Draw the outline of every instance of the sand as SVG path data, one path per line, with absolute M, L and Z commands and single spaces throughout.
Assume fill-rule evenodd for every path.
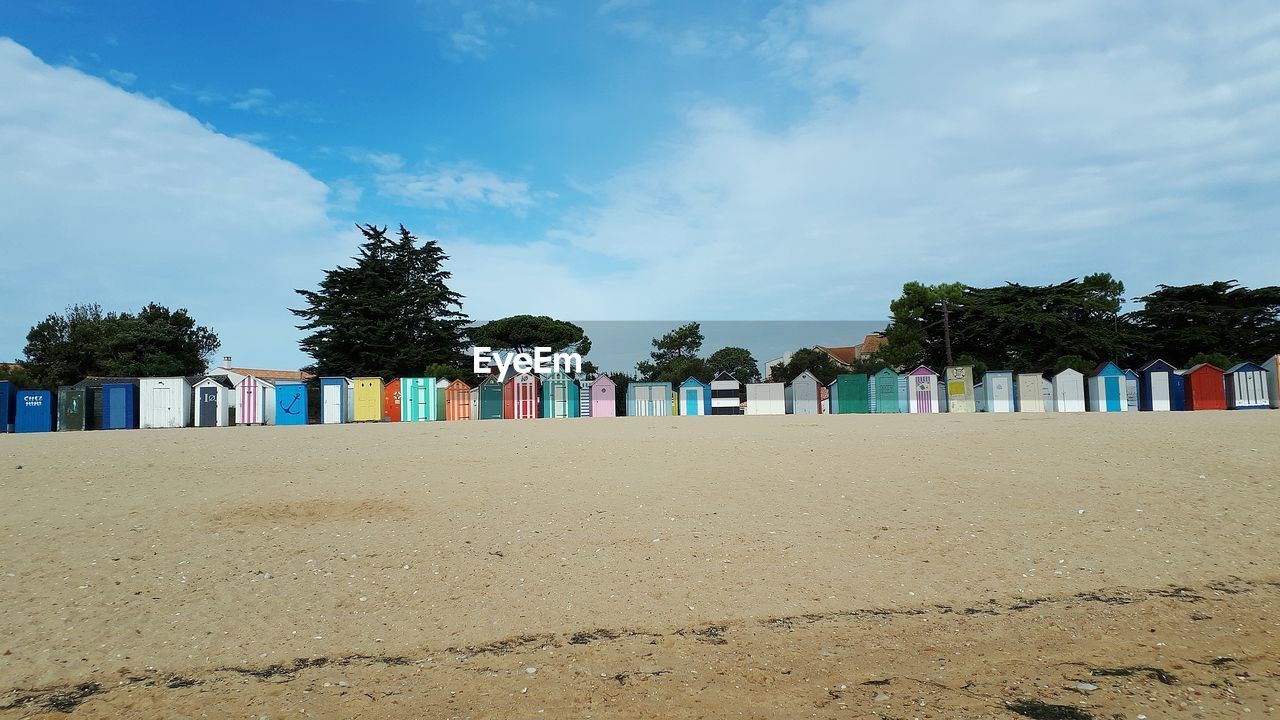
M 1008 703 L 1035 701 L 1079 709 L 1080 717 L 1272 717 L 1280 701 L 1279 412 L 1154 414 L 642 418 L 166 430 L 0 436 L 3 548 L 0 552 L 0 714 L 18 717 L 61 709 L 79 717 L 482 717 L 1016 718 Z

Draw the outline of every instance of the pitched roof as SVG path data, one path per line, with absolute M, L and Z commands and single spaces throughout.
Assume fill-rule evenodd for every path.
M 718 372 L 713 379 L 713 381 L 726 380 L 737 382 L 737 378 L 733 374 L 726 370 L 721 370 L 723 371 Z
M 193 380 L 188 380 L 194 385 L 207 380 L 211 381 L 230 389 L 235 387 L 228 376 L 224 374 L 209 374 L 204 376 L 198 376 Z
M 830 356 L 833 360 L 840 364 L 847 366 L 852 365 L 857 356 L 857 349 L 855 346 L 837 347 L 830 347 L 818 345 L 815 348 L 824 352 Z
M 881 333 L 874 333 L 866 336 L 863 342 L 855 347 L 855 356 L 858 358 L 871 354 L 877 351 L 888 344 L 888 340 Z
M 315 375 L 298 370 L 283 370 L 236 368 L 221 368 L 219 369 L 243 375 L 251 375 L 260 379 L 273 380 L 299 380 L 303 381 L 313 379 Z
M 1227 372 L 1234 373 L 1242 370 L 1261 371 L 1265 372 L 1266 368 L 1255 363 L 1246 361 L 1246 362 L 1239 363 L 1231 367 Z
M 1194 373 L 1205 367 L 1211 368 L 1221 374 L 1225 373 L 1222 369 L 1211 363 L 1200 363 L 1189 368 L 1183 372 L 1186 374 Z
M 135 377 L 119 377 L 91 376 L 83 379 L 72 386 L 74 388 L 97 388 L 107 384 L 132 384 L 137 385 L 139 379 Z

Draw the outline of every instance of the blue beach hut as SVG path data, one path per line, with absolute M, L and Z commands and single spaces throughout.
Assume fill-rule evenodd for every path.
M 1086 382 L 1086 390 L 1087 410 L 1091 412 L 1120 412 L 1128 410 L 1127 391 L 1126 392 L 1127 378 L 1124 372 L 1112 362 L 1105 362 L 1098 366 Z
M 1140 404 L 1140 389 L 1139 377 L 1137 373 L 1131 369 L 1124 369 L 1123 372 L 1125 376 L 1126 388 L 1127 411 L 1138 411 Z
M 353 382 L 350 378 L 342 377 L 322 377 L 320 381 L 321 397 L 321 423 L 326 424 L 336 424 L 352 422 L 354 418 Z
M 16 395 L 14 427 L 16 433 L 43 432 L 51 432 L 54 427 L 55 407 L 53 394 L 49 391 L 35 390 L 19 390 Z
M 275 421 L 277 425 L 306 425 L 308 420 L 308 396 L 306 383 L 299 381 L 277 380 L 275 384 L 275 399 L 276 403 L 275 414 Z
M 0 432 L 14 432 L 14 418 L 15 412 L 16 390 L 12 382 L 8 381 L 0 381 Z
M 1250 362 L 1244 362 L 1231 367 L 1225 375 L 1226 400 L 1228 409 L 1252 409 L 1269 408 L 1270 402 L 1267 372 L 1263 366 Z
M 102 385 L 102 429 L 106 430 L 119 429 L 137 429 L 139 425 L 138 385 L 134 382 L 108 383 Z
M 1173 388 L 1174 377 L 1181 379 L 1175 367 L 1160 359 L 1156 359 L 1143 366 L 1138 372 L 1139 411 L 1170 411 L 1176 409 L 1173 402 L 1175 395 Z M 1181 397 L 1180 383 L 1176 397 Z
M 711 391 L 709 385 L 690 377 L 679 386 L 679 410 L 681 415 L 711 415 Z
M 563 371 L 559 371 L 547 376 L 541 384 L 542 400 L 542 414 L 544 418 L 566 418 L 579 417 L 581 401 L 580 397 L 581 389 L 575 380 Z

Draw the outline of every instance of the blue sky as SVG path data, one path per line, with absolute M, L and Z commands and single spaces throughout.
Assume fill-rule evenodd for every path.
M 1165 284 L 1235 278 L 1253 286 L 1277 281 L 1280 185 L 1280 8 L 1269 2 L 1070 3 L 784 2 L 687 3 L 607 0 L 598 3 L 347 1 L 182 3 L 15 0 L 0 4 L 0 266 L 0 291 L 0 358 L 18 357 L 29 325 L 73 302 L 96 301 L 111 309 L 135 309 L 150 299 L 187 308 L 218 331 L 239 366 L 303 365 L 288 308 L 294 287 L 309 287 L 354 249 L 353 223 L 404 224 L 443 243 L 468 312 L 479 319 L 528 311 L 578 319 L 862 320 L 880 318 L 904 281 L 1048 282 L 1095 271 L 1112 271 L 1136 295 Z M 813 343 L 846 344 L 861 338 L 814 337 Z

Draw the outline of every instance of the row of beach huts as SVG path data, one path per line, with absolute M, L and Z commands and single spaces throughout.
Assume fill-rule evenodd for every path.
M 807 371 L 787 382 L 741 383 L 729 373 L 719 373 L 710 384 L 691 378 L 674 387 L 668 382 L 631 382 L 626 386 L 625 416 L 834 414 L 976 412 L 999 413 L 1169 411 L 1280 407 L 1280 355 L 1261 364 L 1243 363 L 1226 370 L 1205 363 L 1183 370 L 1157 359 L 1135 371 L 1104 363 L 1088 376 L 1073 369 L 1050 374 L 989 371 L 976 379 L 971 366 L 947 367 L 941 375 L 924 366 L 902 374 L 887 368 L 873 374 L 843 374 L 825 385 Z M 249 375 L 215 373 L 192 377 L 90 378 L 57 392 L 16 389 L 10 382 L 0 382 L 0 431 L 22 432 L 247 425 L 303 425 L 309 422 L 308 383 L 302 380 L 275 380 Z M 591 417 L 616 417 L 621 409 L 614 380 L 605 375 L 582 381 L 564 373 L 540 376 L 524 372 L 502 382 L 491 374 L 474 387 L 463 381 L 430 378 L 324 377 L 319 379 L 319 419 L 321 424 Z

